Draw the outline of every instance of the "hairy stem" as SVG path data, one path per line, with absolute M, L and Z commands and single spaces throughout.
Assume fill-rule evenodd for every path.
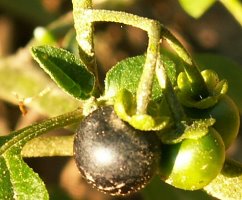
M 30 140 L 47 132 L 58 128 L 61 128 L 68 125 L 79 122 L 82 118 L 83 117 L 81 108 L 80 109 L 75 110 L 75 111 L 61 115 L 60 116 L 51 118 L 39 123 L 34 124 L 25 128 L 13 132 L 7 137 L 10 137 L 10 139 L 0 147 L 0 155 L 1 155 L 10 148 L 15 145 L 23 146 Z
M 181 122 L 186 120 L 186 115 L 176 95 L 171 82 L 167 75 L 166 71 L 162 62 L 161 59 L 158 58 L 161 56 L 158 56 L 156 67 L 156 75 L 159 83 L 164 93 L 164 95 L 170 109 L 172 116 L 174 120 L 176 128 L 181 126 Z
M 93 33 L 93 24 L 88 22 L 87 21 L 83 19 L 84 13 L 86 9 L 92 9 L 92 1 L 90 0 L 74 0 L 72 1 L 73 5 L 73 10 L 74 24 L 77 35 L 76 34 L 77 42 L 78 42 L 81 53 L 82 53 L 81 58 L 86 65 L 89 66 L 93 64 L 94 60 L 94 54 Z
M 149 40 L 148 44 L 147 53 L 144 69 L 141 77 L 137 91 L 137 114 L 145 114 L 150 99 L 151 91 L 155 70 L 156 58 L 157 60 L 158 47 L 160 40 L 160 29 L 161 25 L 157 21 L 122 12 L 114 11 L 103 10 L 87 9 L 83 9 L 80 16 L 80 11 L 78 16 L 76 15 L 77 18 L 80 18 L 87 23 L 91 24 L 95 22 L 113 22 L 120 23 L 133 26 L 141 29 L 147 32 Z M 78 34 L 86 34 L 82 32 Z M 73 5 L 76 6 L 78 5 Z
M 74 25 L 77 35 L 76 33 L 76 38 L 79 45 L 79 51 L 80 57 L 81 59 L 90 71 L 95 75 L 96 79 L 96 85 L 98 90 L 101 91 L 101 85 L 100 83 L 98 70 L 95 56 L 93 39 L 94 29 L 93 23 L 91 23 L 87 21 L 83 17 L 85 14 L 85 10 L 88 9 L 92 9 L 92 0 L 72 0 L 73 6 L 73 11 Z

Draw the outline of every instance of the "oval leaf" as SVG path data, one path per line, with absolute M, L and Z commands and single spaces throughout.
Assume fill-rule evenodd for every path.
M 79 108 L 78 110 L 43 121 L 13 132 L 7 136 L 0 137 L 0 198 L 5 200 L 12 199 L 20 200 L 25 199 L 27 200 L 38 199 L 44 200 L 49 198 L 48 193 L 46 189 L 44 184 L 37 174 L 23 161 L 21 155 L 21 151 L 24 145 L 30 140 L 42 134 L 54 129 L 59 128 L 78 122 L 82 119 L 82 112 Z M 33 151 L 38 151 L 38 146 L 37 148 Z
M 18 153 L 20 149 L 13 147 L 0 156 L 0 199 L 17 199 L 15 200 L 24 199 L 41 199 L 46 200 L 50 198 L 43 182 L 35 172 L 22 160 L 20 154 L 16 154 L 16 149 Z
M 5 159 L 1 156 L 0 157 L 0 199 L 13 199 L 13 195 L 14 193 L 10 179 L 10 173 L 6 164 L 6 163 Z
M 136 90 L 137 90 L 141 75 L 143 71 L 143 67 L 145 62 L 145 55 L 140 55 L 142 56 L 138 56 L 129 58 L 123 60 L 117 64 L 107 73 L 105 81 L 105 95 L 108 99 L 109 98 L 115 97 L 119 90 L 125 89 L 129 91 L 134 95 L 136 94 Z M 172 82 L 174 83 L 176 79 L 176 70 L 174 62 L 166 56 L 162 55 L 162 59 L 161 57 L 163 63 L 166 68 L 168 75 Z M 162 91 L 159 85 L 157 78 L 155 76 L 152 89 L 152 100 L 156 100 L 161 98 L 162 96 Z
M 32 48 L 32 54 L 34 58 L 40 65 L 44 70 L 44 71 L 50 75 L 50 76 L 57 84 L 60 87 L 65 91 L 74 97 L 78 99 L 86 99 L 90 97 L 94 88 L 95 78 L 93 74 L 82 64 L 80 60 L 71 53 L 63 49 L 49 46 L 38 46 Z

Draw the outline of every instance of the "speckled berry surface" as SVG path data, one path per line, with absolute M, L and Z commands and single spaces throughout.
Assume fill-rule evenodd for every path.
M 82 121 L 76 135 L 74 142 L 74 156 L 78 167 L 83 177 L 94 187 L 103 192 L 113 195 L 125 195 L 137 191 L 145 186 L 150 180 L 156 172 L 161 153 L 160 148 L 160 143 L 158 137 L 152 132 L 144 132 L 138 131 L 117 117 L 111 106 L 105 106 L 107 107 L 102 107 L 93 112 Z

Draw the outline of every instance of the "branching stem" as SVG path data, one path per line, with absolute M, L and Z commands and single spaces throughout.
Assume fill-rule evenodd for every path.
M 157 60 L 156 69 L 156 75 L 158 79 L 158 81 L 164 93 L 164 95 L 170 110 L 176 127 L 180 127 L 182 122 L 182 121 L 186 121 L 186 115 L 176 95 L 171 82 L 167 75 L 166 70 L 161 60 L 160 58 L 159 60 L 160 55 L 159 55 Z
M 98 93 L 102 90 L 101 87 L 100 79 L 99 78 L 99 74 L 96 61 L 94 49 L 93 37 L 94 33 L 94 28 L 93 23 L 90 23 L 83 18 L 86 9 L 92 9 L 92 0 L 74 0 L 72 1 L 73 5 L 73 10 L 74 24 L 76 32 L 76 38 L 79 45 L 80 58 L 91 72 L 95 75 L 97 89 L 100 91 L 96 93 Z
M 155 66 L 157 58 L 157 54 L 159 50 L 160 34 L 161 26 L 159 22 L 146 18 L 123 12 L 105 10 L 85 9 L 79 9 L 79 12 L 73 13 L 76 18 L 78 20 L 74 23 L 80 26 L 81 21 L 89 25 L 95 22 L 111 22 L 120 23 L 133 26 L 141 29 L 147 32 L 149 40 L 148 45 L 146 59 L 143 72 L 140 80 L 136 95 L 137 97 L 136 102 L 137 100 L 137 114 L 145 114 L 147 109 L 150 98 L 153 80 L 155 72 Z M 91 49 L 92 49 L 90 44 L 92 44 L 91 38 L 85 40 L 85 44 L 79 42 L 83 40 L 81 38 L 87 37 L 88 33 L 89 32 L 81 30 L 83 31 L 76 33 L 80 36 L 77 37 L 80 45 L 84 45 L 91 56 L 93 55 Z M 74 4 L 74 7 L 77 6 L 76 0 L 73 0 Z

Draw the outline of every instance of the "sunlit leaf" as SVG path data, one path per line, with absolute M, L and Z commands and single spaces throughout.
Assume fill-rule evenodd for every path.
M 43 182 L 40 178 L 22 159 L 21 155 L 21 151 L 24 145 L 30 140 L 48 131 L 78 122 L 82 117 L 82 111 L 77 110 L 72 112 L 52 118 L 46 120 L 42 122 L 34 124 L 25 128 L 13 132 L 8 136 L 0 137 L 0 199 L 7 200 L 11 199 L 18 200 L 26 200 L 39 199 L 43 200 L 50 198 Z M 38 146 L 33 150 L 38 152 Z
M 22 159 L 19 153 L 19 148 L 13 146 L 2 154 L 0 156 L 0 199 L 17 199 L 15 200 L 24 199 L 42 199 L 44 200 L 49 198 L 48 193 L 43 182 L 39 177 L 38 174 L 33 171 Z
M 185 11 L 191 16 L 195 18 L 198 18 L 206 12 L 216 1 L 217 0 L 179 0 L 180 4 Z
M 22 159 L 20 155 L 21 148 L 23 140 L 19 139 L 19 143 L 15 140 L 11 139 L 4 144 L 6 145 L 2 145 L 0 149 L 0 199 L 17 199 L 15 200 L 24 199 L 44 199 L 42 200 L 48 199 L 48 193 L 43 182 L 38 175 L 38 174 L 33 171 Z M 5 138 L 4 139 L 5 142 Z
M 105 81 L 105 96 L 110 98 L 116 96 L 116 95 L 121 89 L 125 89 L 129 91 L 133 94 L 136 94 L 136 90 L 137 90 L 141 75 L 143 71 L 143 67 L 145 62 L 145 56 L 141 55 L 143 56 L 138 56 L 125 59 L 120 62 L 116 65 L 107 73 Z M 173 83 L 175 82 L 176 76 L 176 72 L 175 65 L 173 61 L 167 57 L 163 55 L 162 58 L 161 58 L 167 70 L 169 76 Z M 155 76 L 152 89 L 152 100 L 160 99 L 159 98 L 163 96 L 162 95 L 162 91 L 158 82 L 157 78 Z
M 40 65 L 60 87 L 68 93 L 74 97 L 78 99 L 86 99 L 90 97 L 94 88 L 95 79 L 94 75 L 90 72 L 88 70 L 81 62 L 78 58 L 77 58 L 71 53 L 63 49 L 53 47 L 49 46 L 38 46 L 32 48 L 32 54 L 35 59 Z

